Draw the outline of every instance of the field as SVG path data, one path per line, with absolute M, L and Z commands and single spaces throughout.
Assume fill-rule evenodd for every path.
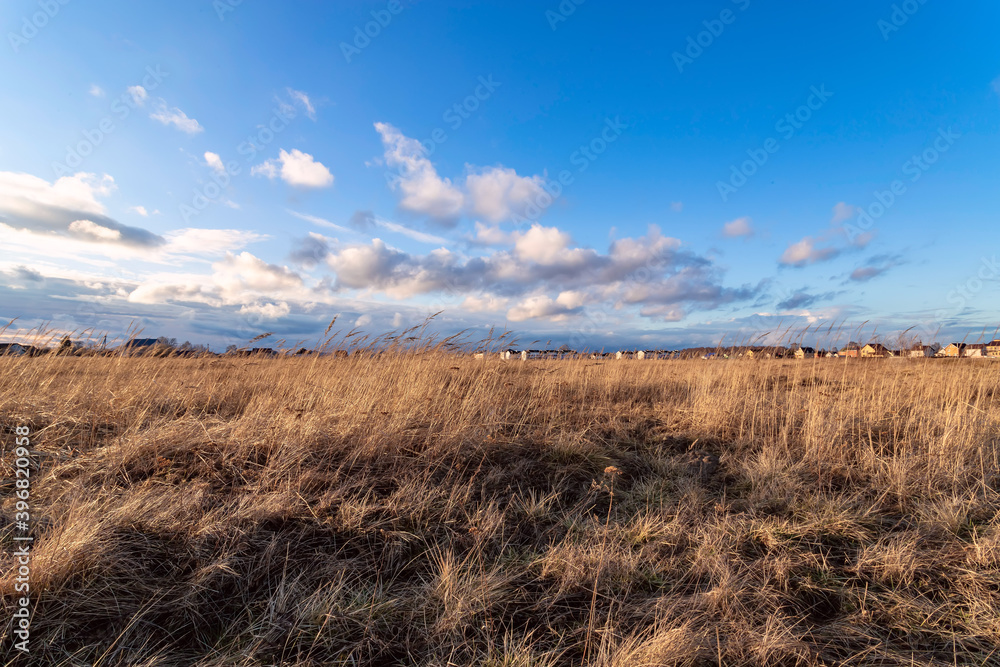
M 342 358 L 86 358 L 54 356 L 0 359 L 3 508 L 0 571 L 6 664 L 73 665 L 604 665 L 1000 665 L 1000 366 L 975 360 L 603 361 L 508 362 L 431 352 Z M 29 424 L 39 470 L 30 478 L 33 527 L 31 654 L 26 657 L 11 649 L 11 614 L 14 608 L 14 428 Z

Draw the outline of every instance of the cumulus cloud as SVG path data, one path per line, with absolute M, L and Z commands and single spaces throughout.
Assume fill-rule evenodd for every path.
M 221 158 L 217 153 L 206 151 L 204 155 L 205 164 L 220 174 L 225 173 L 226 169 Z
M 190 118 L 180 109 L 176 107 L 169 107 L 163 99 L 158 99 L 155 110 L 150 115 L 151 118 L 167 126 L 173 125 L 179 130 L 188 134 L 196 134 L 202 132 L 204 129 L 196 119 Z
M 513 169 L 500 167 L 489 167 L 468 175 L 466 179 L 466 188 L 468 193 L 471 212 L 494 223 L 524 215 L 525 209 L 542 196 L 547 196 L 543 188 L 545 181 L 539 176 L 521 177 Z
M 109 196 L 116 188 L 113 178 L 107 175 L 101 177 L 88 173 L 78 173 L 72 176 L 65 176 L 52 183 L 30 174 L 11 172 L 0 172 L 0 222 L 14 229 L 26 230 L 34 234 L 55 235 L 98 243 L 110 243 L 131 246 L 155 247 L 164 243 L 162 238 L 144 229 L 121 224 L 107 216 L 105 206 L 100 200 Z
M 252 167 L 251 174 L 264 176 L 272 180 L 280 175 L 281 179 L 293 187 L 304 188 L 323 188 L 331 186 L 334 181 L 334 177 L 326 166 L 315 160 L 313 156 L 296 149 L 289 152 L 282 149 L 277 160 L 273 159 Z
M 317 263 L 321 255 L 335 276 L 332 288 L 338 291 L 357 290 L 365 294 L 382 293 L 392 298 L 409 298 L 431 293 L 465 294 L 464 306 L 472 311 L 497 309 L 515 302 L 507 316 L 516 319 L 567 317 L 579 313 L 586 303 L 626 304 L 649 307 L 660 306 L 707 308 L 752 297 L 757 291 L 749 286 L 735 289 L 722 286 L 720 271 L 707 259 L 682 251 L 678 240 L 663 236 L 654 226 L 645 237 L 614 240 L 606 253 L 575 246 L 570 236 L 561 230 L 536 224 L 526 231 L 511 233 L 512 247 L 469 258 L 441 247 L 425 255 L 416 255 L 394 248 L 377 238 L 368 243 L 331 243 L 325 239 L 311 239 L 300 248 L 300 256 Z M 666 311 L 657 310 L 653 316 L 665 316 Z
M 743 237 L 749 237 L 753 235 L 754 231 L 752 227 L 752 220 L 748 217 L 740 217 L 724 224 L 722 235 L 728 238 Z
M 410 212 L 420 214 L 440 223 L 453 225 L 464 212 L 481 217 L 493 224 L 525 215 L 529 207 L 552 198 L 544 191 L 545 179 L 540 176 L 520 176 L 512 169 L 501 166 L 481 167 L 466 165 L 465 181 L 462 185 L 440 176 L 420 142 L 406 136 L 398 129 L 388 123 L 376 123 L 375 127 L 383 141 L 385 164 L 398 172 L 390 186 L 400 195 L 400 208 Z
M 266 320 L 275 320 L 290 314 L 290 306 L 285 302 L 271 303 L 257 302 L 255 303 L 241 306 L 239 313 L 247 315 L 253 315 Z
M 365 314 L 357 318 L 354 323 L 354 327 L 364 327 L 370 325 L 373 321 L 371 315 Z
M 790 244 L 781 256 L 779 262 L 784 265 L 800 267 L 832 259 L 840 253 L 838 249 L 830 246 L 822 247 L 817 247 L 817 240 L 811 237 L 805 237 L 800 241 Z
M 101 98 L 105 96 L 105 91 L 101 87 L 96 84 L 92 84 L 87 93 L 92 96 L 97 98 Z
M 212 264 L 213 274 L 170 274 L 151 276 L 135 287 L 128 295 L 128 302 L 146 304 L 160 304 L 174 302 L 198 302 L 216 306 L 227 305 L 244 305 L 252 307 L 264 300 L 273 301 L 282 296 L 302 299 L 306 294 L 302 277 L 286 267 L 271 264 L 245 251 L 237 254 L 227 252 L 224 258 Z
M 492 246 L 513 244 L 514 238 L 513 233 L 507 232 L 501 229 L 499 225 L 487 225 L 477 221 L 474 226 L 475 230 L 475 234 L 466 239 L 474 245 Z
M 376 123 L 375 128 L 380 135 L 385 151 L 384 155 L 387 166 L 398 170 L 399 178 L 395 180 L 392 186 L 400 195 L 400 207 L 411 212 L 421 214 L 442 222 L 453 223 L 459 216 L 464 206 L 465 200 L 463 193 L 447 179 L 441 178 L 431 162 L 426 156 L 426 151 L 419 141 L 406 137 L 395 127 L 386 123 Z
M 521 301 L 507 312 L 508 319 L 514 322 L 520 322 L 533 319 L 546 319 L 552 321 L 562 321 L 568 319 L 568 316 L 579 312 L 586 301 L 586 297 L 582 292 L 572 291 L 561 292 L 554 300 L 545 295 L 531 296 Z
M 128 211 L 134 212 L 143 217 L 148 217 L 149 213 L 145 207 L 141 205 L 137 205 L 129 208 Z
M 121 240 L 121 232 L 117 229 L 115 229 L 98 224 L 88 219 L 72 221 L 69 226 L 69 231 L 81 237 L 89 237 L 93 240 L 102 241 L 111 241 L 116 242 Z
M 498 312 L 506 308 L 509 301 L 509 299 L 485 295 L 484 296 L 470 295 L 463 300 L 461 307 L 468 312 Z

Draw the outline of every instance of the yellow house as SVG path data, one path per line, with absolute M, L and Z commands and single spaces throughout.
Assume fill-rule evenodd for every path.
M 965 345 L 964 343 L 951 343 L 940 351 L 941 356 L 950 357 L 957 357 L 961 356 L 961 352 Z
M 995 339 L 986 345 L 986 356 L 991 357 L 1000 357 L 1000 339 Z
M 876 343 L 874 344 L 868 344 L 863 347 L 860 352 L 860 356 L 872 358 L 877 357 L 891 357 L 893 352 L 881 344 Z

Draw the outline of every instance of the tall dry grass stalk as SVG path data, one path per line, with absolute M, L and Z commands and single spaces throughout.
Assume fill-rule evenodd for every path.
M 11 487 L 13 427 L 29 423 L 39 468 L 32 478 L 34 526 L 32 653 L 27 661 L 8 652 L 7 664 L 84 665 L 420 664 L 553 665 L 661 665 L 1000 664 L 1000 460 L 1000 366 L 984 361 L 903 360 L 510 362 L 450 354 L 447 340 L 428 345 L 413 331 L 392 350 L 376 355 L 364 340 L 350 357 L 156 359 L 120 357 L 0 358 L 0 417 L 4 430 L 1 478 Z M 15 599 L 10 525 L 4 525 L 0 585 L 5 620 Z M 610 465 L 619 470 L 613 497 L 592 485 Z M 13 498 L 7 492 L 2 514 L 11 517 Z

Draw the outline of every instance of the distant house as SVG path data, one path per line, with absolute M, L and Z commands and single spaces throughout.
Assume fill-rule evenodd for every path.
M 973 344 L 966 344 L 962 352 L 962 356 L 970 358 L 981 358 L 986 356 L 986 344 L 977 343 Z
M 122 347 L 131 348 L 135 348 L 150 347 L 156 345 L 159 339 L 151 338 L 145 338 L 143 339 L 132 339 L 127 341 L 122 344 Z
M 277 356 L 278 353 L 272 348 L 252 348 L 249 353 L 254 356 Z
M 860 352 L 860 356 L 866 358 L 884 358 L 893 356 L 892 351 L 883 345 L 878 343 L 868 344 L 861 348 Z
M 794 350 L 793 354 L 795 359 L 816 358 L 816 349 L 809 347 L 798 347 Z
M 960 357 L 966 344 L 964 343 L 952 343 L 941 349 L 936 356 L 949 357 Z
M 920 343 L 917 343 L 906 351 L 907 356 L 912 357 L 921 358 L 934 357 L 940 348 L 938 345 L 924 345 Z
M 18 343 L 0 343 L 0 356 L 22 356 L 29 352 L 28 348 Z
M 858 344 L 849 344 L 843 348 L 838 351 L 838 356 L 843 357 L 848 357 L 855 358 L 859 356 L 861 348 Z
M 996 358 L 1000 358 L 1000 339 L 995 339 L 986 345 L 986 356 Z

